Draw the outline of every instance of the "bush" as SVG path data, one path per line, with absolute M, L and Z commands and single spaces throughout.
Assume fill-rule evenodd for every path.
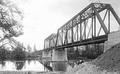
M 2 47 L 0 49 L 0 60 L 4 60 L 8 59 L 9 53 L 9 51 Z
M 12 59 L 15 60 L 25 60 L 26 57 L 25 52 L 24 50 L 23 52 L 23 48 L 18 46 L 17 46 L 13 52 L 12 53 Z

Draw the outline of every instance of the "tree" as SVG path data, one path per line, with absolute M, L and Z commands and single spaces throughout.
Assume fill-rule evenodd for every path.
M 14 49 L 16 50 L 13 50 L 12 54 L 13 60 L 25 60 L 26 56 L 26 54 L 24 50 L 23 46 L 19 45 Z
M 35 44 L 33 49 L 35 53 L 36 50 L 37 51 Z
M 6 50 L 6 44 L 11 46 L 12 47 L 13 47 L 16 49 L 20 49 L 19 51 L 21 51 L 21 49 L 20 45 L 18 48 L 18 45 L 16 45 L 15 41 L 13 37 L 17 37 L 23 34 L 22 28 L 24 27 L 22 26 L 21 22 L 23 18 L 23 14 L 21 10 L 16 6 L 18 5 L 15 5 L 12 1 L 8 0 L 0 0 L 0 31 L 1 31 L 3 32 L 1 36 L 0 37 L 0 47 L 3 47 L 1 48 L 0 49 L 0 54 L 3 55 L 1 59 L 6 59 L 8 56 L 7 54 L 9 54 L 7 53 L 11 51 Z M 19 44 L 19 43 L 20 42 L 16 43 Z M 15 47 L 13 46 L 17 46 L 16 47 Z M 5 56 L 7 55 L 7 57 Z
M 27 47 L 28 52 L 30 53 L 32 50 L 31 46 L 29 44 Z
M 18 36 L 23 34 L 22 28 L 24 27 L 21 25 L 22 18 L 23 20 L 23 15 L 21 10 L 18 10 L 20 9 L 16 6 L 18 5 L 15 5 L 12 1 L 8 0 L 0 0 L 0 27 L 1 29 L 0 30 L 4 32 L 3 33 L 4 37 L 0 40 L 0 42 L 4 41 L 4 39 L 8 39 L 12 37 L 18 37 Z
M 23 34 L 22 30 L 23 26 L 22 26 L 20 21 L 22 21 L 23 15 L 22 16 L 22 11 L 20 11 L 18 7 L 12 2 L 9 0 L 0 0 L 0 27 L 1 29 L 0 30 L 4 32 L 3 33 L 4 36 L 0 41 L 1 42 L 5 39 L 7 38 L 8 39 L 12 37 L 17 37 L 22 34 Z

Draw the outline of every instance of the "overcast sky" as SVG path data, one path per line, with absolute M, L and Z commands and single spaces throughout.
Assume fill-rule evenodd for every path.
M 23 21 L 24 29 L 24 35 L 22 35 L 19 37 L 17 39 L 25 44 L 25 45 L 30 44 L 32 47 L 35 44 L 36 45 L 38 50 L 43 49 L 44 43 L 44 39 L 50 35 L 50 34 L 55 33 L 56 33 L 58 28 L 64 24 L 76 14 L 79 12 L 91 2 L 90 0 L 22 0 L 22 2 L 19 0 L 17 1 L 19 2 L 17 2 L 21 8 L 24 12 L 24 17 Z M 120 6 L 120 0 L 102 0 L 101 2 L 111 3 L 113 7 L 118 14 L 120 14 L 120 8 L 119 10 Z

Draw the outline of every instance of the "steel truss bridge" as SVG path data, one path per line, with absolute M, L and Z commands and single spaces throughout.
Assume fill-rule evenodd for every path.
M 113 22 L 117 21 L 115 22 L 119 25 L 118 26 L 120 25 L 120 20 L 118 16 L 115 11 L 110 4 L 96 3 L 92 3 L 89 5 L 76 15 L 66 23 L 57 30 L 57 34 L 52 34 L 44 40 L 44 50 L 48 50 L 57 49 L 55 50 L 61 49 L 73 47 L 77 47 L 78 46 L 92 44 L 103 43 L 108 39 L 108 35 L 111 31 L 112 33 L 113 26 L 115 26 L 117 25 Z

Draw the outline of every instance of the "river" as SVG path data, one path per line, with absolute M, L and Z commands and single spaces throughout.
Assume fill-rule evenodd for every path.
M 30 61 L 26 60 L 28 61 L 0 61 L 0 71 L 44 71 L 44 67 L 38 60 L 34 60 Z

